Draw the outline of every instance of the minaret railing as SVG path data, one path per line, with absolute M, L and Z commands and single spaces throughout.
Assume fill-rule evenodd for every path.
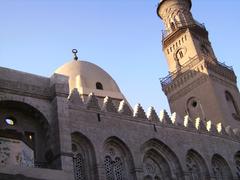
M 201 23 L 197 22 L 199 21 L 193 20 L 195 21 L 191 23 L 187 22 L 189 23 L 185 22 L 175 22 L 174 25 L 175 25 L 175 29 L 173 30 L 169 29 L 165 30 L 162 30 L 162 40 L 166 39 L 168 36 L 174 33 L 180 29 L 182 29 L 190 27 L 197 26 L 201 27 L 201 28 L 206 30 L 205 25 Z
M 235 76 L 233 70 L 234 69 L 230 66 L 228 66 L 224 63 L 219 62 L 217 59 L 211 60 L 210 60 L 204 56 L 198 57 L 200 56 L 196 55 L 188 60 L 187 62 L 182 65 L 181 66 L 180 70 L 176 70 L 172 72 L 169 73 L 166 77 L 160 78 L 160 81 L 163 88 L 171 84 L 175 78 L 177 78 L 184 73 L 189 70 L 190 70 L 201 61 L 204 60 L 208 65 L 210 69 L 212 69 L 217 72 L 223 71 L 229 75 L 230 77 L 231 75 L 231 79 L 235 80 Z

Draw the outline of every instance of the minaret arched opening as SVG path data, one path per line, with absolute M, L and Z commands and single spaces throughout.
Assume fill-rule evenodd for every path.
M 174 22 L 171 22 L 170 24 L 172 32 L 173 31 L 177 30 L 176 29 L 176 27 L 174 23 Z
M 228 107 L 231 112 L 233 116 L 239 116 L 239 109 L 232 95 L 229 91 L 225 91 L 225 96 L 228 106 Z

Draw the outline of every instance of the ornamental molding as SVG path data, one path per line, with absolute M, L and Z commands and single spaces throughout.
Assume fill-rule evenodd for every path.
M 234 83 L 236 83 L 236 77 L 233 71 L 234 70 L 231 70 L 227 68 L 220 64 L 216 64 L 211 62 L 205 61 L 205 65 L 208 70 L 210 70 L 215 73 L 221 76 L 222 76 L 227 79 Z
M 168 97 L 170 103 L 174 102 L 175 101 L 179 98 L 184 96 L 194 89 L 206 82 L 209 78 L 207 75 L 204 75 L 202 76 L 194 81 L 194 82 L 190 84 L 181 90 Z
M 0 92 L 2 92 L 14 94 L 25 96 L 28 96 L 36 98 L 45 99 L 50 99 L 51 97 L 51 88 L 47 87 L 43 88 L 43 87 L 27 84 L 23 83 L 10 81 L 1 79 L 0 82 Z
M 237 86 L 227 81 L 216 76 L 212 74 L 209 75 L 209 76 L 212 80 L 221 84 L 225 86 L 230 87 L 233 89 L 237 90 L 238 92 L 238 90 Z

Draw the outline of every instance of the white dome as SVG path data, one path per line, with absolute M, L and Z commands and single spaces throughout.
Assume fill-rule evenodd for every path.
M 121 100 L 125 99 L 116 83 L 109 74 L 102 69 L 96 65 L 89 62 L 73 60 L 65 64 L 56 70 L 55 73 L 64 75 L 69 77 L 69 85 L 70 93 L 72 89 L 77 88 L 80 94 L 83 95 L 87 95 L 92 92 L 97 96 L 101 97 L 105 97 L 108 96 L 115 99 Z M 102 85 L 102 91 L 101 89 L 97 89 L 96 85 L 97 83 Z

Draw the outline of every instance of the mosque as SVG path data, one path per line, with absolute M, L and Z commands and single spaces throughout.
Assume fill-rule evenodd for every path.
M 77 56 L 77 51 L 73 50 L 74 56 L 73 60 L 58 68 L 51 77 L 43 77 L 11 69 L 0 67 L 0 180 L 7 180 L 165 180 L 240 180 L 240 96 L 237 84 L 237 78 L 232 68 L 220 63 L 215 55 L 208 37 L 208 32 L 205 26 L 194 19 L 190 11 L 192 4 L 191 0 L 161 0 L 157 9 L 157 14 L 163 22 L 165 26 L 162 36 L 162 47 L 168 63 L 169 75 L 161 79 L 162 88 L 168 99 L 172 114 L 162 111 L 158 115 L 152 106 L 146 113 L 139 103 L 133 109 L 129 104 L 117 84 L 109 74 L 95 64 L 79 60 Z

